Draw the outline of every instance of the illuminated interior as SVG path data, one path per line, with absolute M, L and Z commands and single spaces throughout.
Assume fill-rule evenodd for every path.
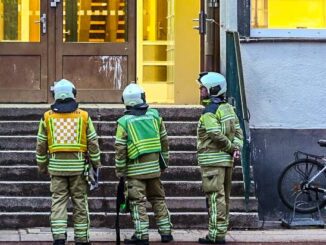
M 66 0 L 62 2 L 64 7 L 63 16 L 63 36 L 64 42 L 123 42 L 127 41 L 127 24 L 126 22 L 127 0 L 80 0 L 76 1 Z
M 40 42 L 40 0 L 0 0 L 0 42 Z
M 252 0 L 251 4 L 252 8 L 252 13 L 251 26 L 254 28 L 285 29 L 322 29 L 326 28 L 326 0 Z
M 138 17 L 137 21 L 138 25 L 137 30 L 138 37 L 137 38 L 137 65 L 138 63 L 137 72 L 138 82 L 142 85 L 147 92 L 148 99 L 152 102 L 161 102 L 174 103 L 174 53 L 175 49 L 174 42 L 174 0 L 141 0 L 137 2 Z

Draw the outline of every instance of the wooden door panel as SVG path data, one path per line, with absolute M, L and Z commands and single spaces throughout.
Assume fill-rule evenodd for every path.
M 22 56 L 24 57 L 16 56 L 0 56 L 0 78 L 1 76 L 0 82 L 0 86 L 1 90 L 9 91 L 18 89 L 21 90 L 41 90 L 41 61 L 40 56 Z
M 98 90 L 99 89 L 120 90 L 124 88 L 127 84 L 127 74 L 128 70 L 127 67 L 128 63 L 127 56 L 63 56 L 63 77 L 64 77 L 73 81 L 78 89 Z
M 81 1 L 77 0 L 73 5 L 67 5 L 67 0 L 58 6 L 56 14 L 56 79 L 66 78 L 72 81 L 75 85 L 78 91 L 77 100 L 83 102 L 97 102 L 114 103 L 121 102 L 121 97 L 122 91 L 130 81 L 134 81 L 136 76 L 135 57 L 135 27 L 135 1 L 119 0 L 102 0 L 98 1 L 90 0 Z M 69 14 L 75 18 L 68 18 Z M 78 5 L 78 11 L 75 9 Z M 78 20 L 78 24 L 74 23 Z

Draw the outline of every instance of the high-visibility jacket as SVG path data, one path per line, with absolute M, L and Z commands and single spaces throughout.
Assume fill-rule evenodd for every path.
M 125 176 L 142 179 L 145 178 L 155 178 L 160 176 L 161 171 L 159 157 L 161 153 L 167 168 L 169 156 L 169 147 L 167 134 L 164 123 L 157 110 L 153 109 L 148 109 L 145 115 L 137 115 L 128 114 L 122 117 L 118 121 L 115 142 L 115 152 L 116 150 L 115 160 L 116 172 L 118 176 Z
M 48 172 L 52 175 L 63 176 L 77 175 L 82 173 L 85 169 L 85 156 L 87 155 L 93 167 L 100 167 L 100 151 L 98 141 L 98 137 L 91 119 L 85 111 L 79 109 L 71 113 L 58 113 L 49 111 L 45 113 L 44 117 L 40 120 L 37 138 L 36 157 L 37 163 L 41 172 Z M 84 146 L 84 145 L 86 145 L 87 154 Z M 71 133 L 71 131 L 75 131 L 75 133 Z M 50 152 L 50 144 L 52 152 Z M 77 144 L 76 142 L 81 142 Z
M 149 109 L 146 114 L 141 116 L 129 115 L 124 116 L 118 120 L 118 124 L 124 128 L 128 135 L 127 145 L 128 149 L 128 159 L 135 159 L 142 155 L 161 151 L 160 134 L 160 118 L 156 110 Z
M 49 153 L 62 152 L 87 152 L 87 136 L 86 132 L 87 128 L 88 114 L 87 112 L 79 109 L 75 111 L 70 113 L 57 113 L 51 110 L 46 112 L 44 115 L 44 120 L 47 128 L 48 143 Z
M 215 106 L 216 111 L 212 111 L 206 110 L 200 118 L 197 130 L 197 148 L 198 164 L 202 166 L 223 166 L 227 167 L 232 166 L 233 163 L 232 154 L 235 149 L 241 149 L 243 142 L 243 135 L 240 127 L 238 118 L 234 110 L 233 106 L 225 102 L 221 102 L 216 108 Z

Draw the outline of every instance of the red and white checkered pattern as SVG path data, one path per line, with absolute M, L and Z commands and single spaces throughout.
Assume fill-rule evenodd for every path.
M 77 144 L 77 134 L 78 122 L 78 118 L 61 118 L 57 119 L 54 119 L 54 138 L 57 144 Z

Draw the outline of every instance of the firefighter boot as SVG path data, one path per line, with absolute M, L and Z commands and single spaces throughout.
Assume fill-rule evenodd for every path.
M 63 239 L 57 239 L 59 240 L 54 240 L 53 245 L 65 245 L 65 240 Z
M 170 233 L 169 235 L 161 235 L 161 242 L 164 243 L 168 243 L 172 241 L 173 241 L 173 237 Z
M 129 244 L 144 245 L 149 245 L 149 240 L 147 239 L 139 239 L 134 235 L 130 238 L 132 239 L 126 239 L 124 240 L 124 244 Z
M 203 238 L 199 238 L 198 243 L 201 244 L 223 244 L 227 243 L 225 241 L 225 239 L 224 239 L 213 241 L 208 238 L 208 236 L 207 236 Z

